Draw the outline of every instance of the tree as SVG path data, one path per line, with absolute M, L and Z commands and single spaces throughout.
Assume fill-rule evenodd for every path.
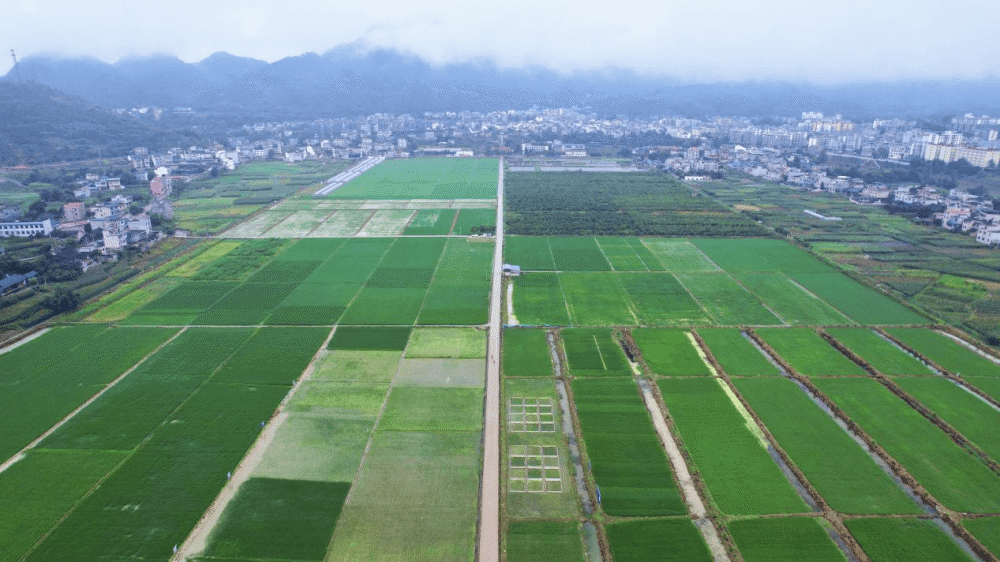
M 45 214 L 47 209 L 46 203 L 42 199 L 31 204 L 28 209 L 28 216 L 34 218 L 38 218 Z
M 42 302 L 43 306 L 55 312 L 63 312 L 76 309 L 80 303 L 80 298 L 77 293 L 65 287 L 58 287 L 51 296 L 45 298 Z

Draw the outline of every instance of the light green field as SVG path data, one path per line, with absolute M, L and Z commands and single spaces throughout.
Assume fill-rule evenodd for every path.
M 415 432 L 451 432 L 480 431 L 482 427 L 483 405 L 482 400 L 483 392 L 482 388 L 455 388 L 398 386 L 393 388 L 378 426 L 379 432 L 392 431 Z
M 328 210 L 298 210 L 266 232 L 268 237 L 285 238 L 298 238 L 307 236 L 312 231 L 320 225 L 332 213 Z
M 374 424 L 374 419 L 339 419 L 335 417 L 318 417 L 314 415 L 292 414 L 282 424 L 253 472 L 253 476 L 290 479 L 325 481 L 353 481 Z
M 485 382 L 486 363 L 484 359 L 405 358 L 400 363 L 398 372 L 393 386 L 459 387 L 482 388 Z
M 739 329 L 699 329 L 698 333 L 725 372 L 731 376 L 776 376 L 780 374 L 778 369 L 746 338 Z
M 368 210 L 338 210 L 331 215 L 325 221 L 309 234 L 310 237 L 347 237 L 354 236 L 369 219 L 374 213 Z
M 801 328 L 796 329 L 764 328 L 756 330 L 757 334 L 796 370 L 805 376 L 867 376 L 865 371 L 812 330 Z
M 570 320 L 558 275 L 557 273 L 526 273 L 513 280 L 514 286 L 513 295 L 515 315 L 521 325 L 533 326 L 552 325 L 570 325 Z
M 892 344 L 870 329 L 852 328 L 831 329 L 826 331 L 836 339 L 864 359 L 877 370 L 888 375 L 930 375 L 934 373 L 921 362 Z
M 565 272 L 558 274 L 569 310 L 572 324 L 576 326 L 600 326 L 633 325 L 637 323 L 636 317 L 629 305 L 628 298 L 621 284 L 613 273 L 591 272 Z
M 777 318 L 753 295 L 733 280 L 728 274 L 678 274 L 677 277 L 684 286 L 710 314 L 716 323 L 723 325 L 779 325 L 783 323 Z
M 143 306 L 180 285 L 182 281 L 176 278 L 166 277 L 161 277 L 140 288 L 101 308 L 85 319 L 90 322 L 98 322 L 103 323 L 121 321 Z
M 392 237 L 401 235 L 414 213 L 412 210 L 376 210 L 371 217 L 358 232 L 356 236 L 367 237 Z
M 386 160 L 330 194 L 330 198 L 377 199 L 487 199 L 496 197 L 498 164 L 496 159 L 488 158 L 413 158 Z
M 402 355 L 402 351 L 350 350 L 321 351 L 319 359 L 314 363 L 313 379 L 324 381 L 347 381 L 373 383 L 387 383 L 392 380 Z
M 292 214 L 290 211 L 264 211 L 249 220 L 239 224 L 221 234 L 220 237 L 229 238 L 255 238 L 260 237 L 266 232 Z
M 486 356 L 486 332 L 473 328 L 415 328 L 412 333 L 406 352 L 406 357 L 411 358 L 481 358 Z
M 668 272 L 683 273 L 704 273 L 721 271 L 719 267 L 713 262 L 693 244 L 689 241 L 681 239 L 643 238 L 642 242 L 659 260 Z
M 787 323 L 794 325 L 839 325 L 854 324 L 852 321 L 823 301 L 807 292 L 782 273 L 768 273 L 766 274 L 739 274 L 734 277 Z

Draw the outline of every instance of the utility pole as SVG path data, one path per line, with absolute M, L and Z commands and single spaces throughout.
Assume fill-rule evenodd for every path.
M 21 75 L 19 67 L 17 63 L 16 55 L 14 49 L 11 49 L 11 54 L 13 61 L 13 67 L 17 73 L 19 82 L 23 84 L 23 79 Z

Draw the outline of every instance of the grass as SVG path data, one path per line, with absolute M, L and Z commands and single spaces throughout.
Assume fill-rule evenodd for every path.
M 614 273 L 590 272 L 559 273 L 559 279 L 573 326 L 603 326 L 632 325 L 636 324 L 636 318 L 623 287 Z
M 850 519 L 845 521 L 846 526 L 873 562 L 970 562 L 974 560 L 956 545 L 948 535 L 930 520 L 906 519 Z
M 234 497 L 227 505 L 209 539 L 205 554 L 207 558 L 234 557 L 307 560 L 321 560 L 325 554 L 350 486 L 350 482 L 323 482 L 261 478 L 251 478 L 242 484 Z
M 47 532 L 56 524 L 63 515 L 124 458 L 124 453 L 105 451 L 78 451 L 31 451 L 22 459 L 0 474 L 0 497 L 3 497 L 4 509 L 0 511 L 0 536 L 5 537 L 0 543 L 0 562 L 17 562 Z
M 544 562 L 555 560 L 570 562 L 581 562 L 585 561 L 580 535 L 579 524 L 574 521 L 511 521 L 508 526 L 505 545 L 508 559 L 526 562 Z
M 776 376 L 780 374 L 778 369 L 745 337 L 740 329 L 699 329 L 698 333 L 721 366 L 726 373 L 732 376 Z
M 486 356 L 486 332 L 473 328 L 415 328 L 412 333 L 406 352 L 406 357 L 411 358 L 481 358 Z
M 573 380 L 572 387 L 586 451 L 600 495 L 601 506 L 608 515 L 628 517 L 686 514 L 686 507 L 673 481 L 666 457 L 634 382 L 630 380 L 591 380 Z
M 729 515 L 753 515 L 803 512 L 808 509 L 770 456 L 764 444 L 747 428 L 748 422 L 735 407 L 717 379 L 699 378 L 695 379 L 662 379 L 658 383 L 663 399 L 691 457 L 719 509 Z
M 371 448 L 352 491 L 350 502 L 344 507 L 325 560 L 335 562 L 362 560 L 378 560 L 396 562 L 422 561 L 467 562 L 473 558 L 475 550 L 480 454 L 480 432 L 376 432 Z
M 698 353 L 686 332 L 676 329 L 658 329 L 640 328 L 632 331 L 632 336 L 639 348 L 646 363 L 654 373 L 663 376 L 706 376 L 712 373 Z
M 888 375 L 929 375 L 933 372 L 919 361 L 883 338 L 872 330 L 857 328 L 847 328 L 835 329 L 831 328 L 826 331 L 832 336 L 854 352 L 863 358 L 877 370 Z
M 766 328 L 757 330 L 758 335 L 766 342 L 798 372 L 808 376 L 866 376 L 865 371 L 813 331 L 808 329 L 794 329 Z
M 263 384 L 292 385 L 301 374 L 321 346 L 329 332 L 327 328 L 300 328 L 270 327 L 257 330 L 230 358 L 214 377 L 212 381 Z
M 732 521 L 727 526 L 745 562 L 798 562 L 802 561 L 817 562 L 844 562 L 848 559 L 832 540 L 819 520 L 814 518 L 782 518 L 780 519 L 752 519 Z
M 560 334 L 567 359 L 567 367 L 574 376 L 631 376 L 631 371 L 621 348 L 609 330 L 573 328 L 562 330 Z
M 620 273 L 616 276 L 626 292 L 639 320 L 639 324 L 666 326 L 710 323 L 711 321 L 699 304 L 671 273 Z
M 755 273 L 734 275 L 733 277 L 751 292 L 788 324 L 797 325 L 841 325 L 853 323 L 848 318 L 825 302 L 805 291 L 784 273 Z
M 783 323 L 776 317 L 753 295 L 733 280 L 730 275 L 722 274 L 678 274 L 678 278 L 683 285 L 708 312 L 718 325 L 778 325 Z
M 812 485 L 835 510 L 849 514 L 894 514 L 919 513 L 918 507 L 902 490 L 842 428 L 790 380 L 782 378 L 734 379 L 737 389 L 774 436 L 779 444 Z
M 901 463 L 927 490 L 943 504 L 958 511 L 1000 513 L 1000 479 L 984 464 L 950 440 L 946 434 L 873 379 L 859 378 L 818 378 L 813 382 L 856 422 L 895 459 Z
M 1000 413 L 980 398 L 972 394 L 944 377 L 926 377 L 914 378 L 900 377 L 893 380 L 904 390 L 915 397 L 943 420 L 956 429 L 973 443 L 981 448 L 994 460 L 1000 459 Z
M 594 237 L 552 237 L 548 239 L 554 260 L 556 269 L 560 271 L 611 271 L 611 267 Z
M 611 552 L 616 562 L 711 562 L 713 558 L 701 535 L 691 520 L 683 519 L 671 519 L 669 520 L 644 520 L 612 523 L 605 527 Z
M 547 341 L 547 332 L 543 330 L 521 329 L 512 329 L 508 328 L 503 331 L 502 354 L 502 369 L 505 377 L 553 377 L 553 367 L 550 350 Z
M 514 303 L 514 312 L 520 324 L 531 326 L 542 326 L 546 325 L 563 326 L 570 324 L 569 313 L 567 309 L 558 275 L 554 273 L 528 273 L 520 276 L 513 281 L 514 285 L 513 295 Z
M 921 328 L 889 328 L 887 332 L 918 352 L 955 374 L 966 377 L 975 376 L 1000 376 L 1000 365 L 985 358 L 948 337 L 934 330 Z
M 987 518 L 967 519 L 961 524 L 971 533 L 989 550 L 996 555 L 1000 550 L 1000 517 L 991 517 Z
M 406 327 L 360 327 L 347 326 L 338 327 L 329 344 L 327 349 L 346 350 L 378 350 L 401 351 L 405 349 L 411 337 L 412 328 Z
M 481 431 L 483 410 L 482 403 L 483 389 L 477 388 L 393 387 L 378 427 L 378 431 L 435 432 L 450 432 Z

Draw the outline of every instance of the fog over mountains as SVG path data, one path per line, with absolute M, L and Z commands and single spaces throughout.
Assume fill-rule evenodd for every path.
M 0 80 L 37 82 L 110 109 L 148 106 L 183 107 L 223 114 L 252 114 L 261 120 L 347 116 L 380 112 L 400 114 L 439 111 L 526 109 L 532 107 L 585 107 L 603 115 L 671 115 L 794 116 L 805 110 L 840 113 L 849 118 L 895 117 L 924 118 L 967 113 L 1000 114 L 1000 79 L 892 82 L 870 82 L 829 86 L 773 81 L 694 84 L 663 76 L 644 76 L 631 71 L 614 69 L 566 74 L 540 67 L 507 69 L 485 60 L 436 67 L 414 56 L 390 50 L 364 50 L 348 44 L 322 54 L 308 53 L 270 63 L 220 52 L 194 64 L 167 55 L 125 59 L 112 64 L 91 58 L 29 56 Z

